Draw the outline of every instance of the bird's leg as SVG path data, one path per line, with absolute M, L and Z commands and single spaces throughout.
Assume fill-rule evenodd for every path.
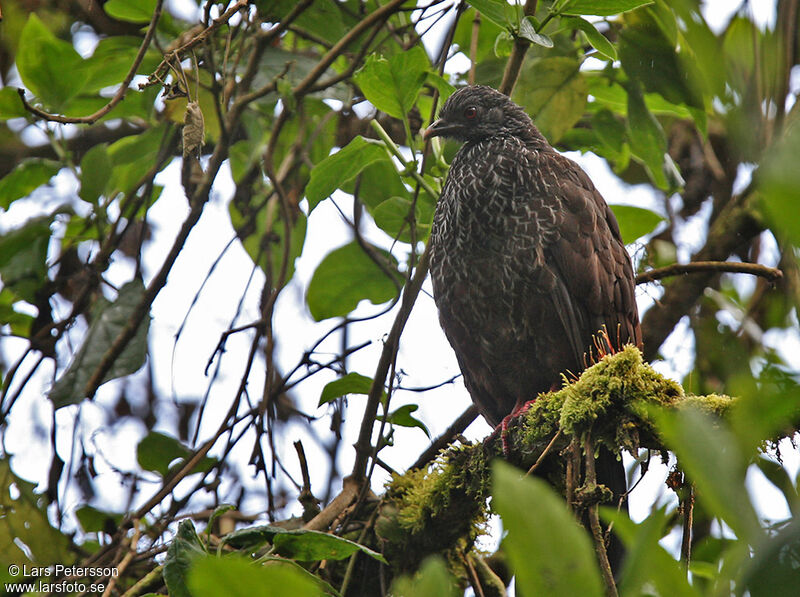
M 522 400 L 518 400 L 510 414 L 503 418 L 501 422 L 495 430 L 493 434 L 494 436 L 499 430 L 502 444 L 503 455 L 507 460 L 510 453 L 510 444 L 508 440 L 508 426 L 510 421 L 514 418 L 527 412 L 536 401 L 536 397 L 524 402 Z

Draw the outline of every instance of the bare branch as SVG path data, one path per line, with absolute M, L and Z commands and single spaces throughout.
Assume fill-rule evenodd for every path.
M 741 263 L 722 261 L 697 261 L 684 264 L 674 264 L 660 268 L 652 269 L 637 275 L 636 280 L 637 284 L 649 283 L 667 277 L 700 272 L 733 273 L 745 273 L 763 277 L 772 282 L 779 280 L 783 275 L 780 269 L 752 263 Z

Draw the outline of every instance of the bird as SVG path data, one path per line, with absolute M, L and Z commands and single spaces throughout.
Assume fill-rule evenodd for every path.
M 430 273 L 440 324 L 455 353 L 467 389 L 478 410 L 492 427 L 503 426 L 541 393 L 561 388 L 564 374 L 578 375 L 592 358 L 598 333 L 619 347 L 628 342 L 641 347 L 642 337 L 636 302 L 633 268 L 613 213 L 582 167 L 553 149 L 523 108 L 504 94 L 486 85 L 460 87 L 445 101 L 438 118 L 422 133 L 425 139 L 440 136 L 463 142 L 452 161 L 435 210 L 430 237 Z M 625 495 L 625 474 L 621 461 L 608 451 L 598 462 L 598 477 L 618 496 Z

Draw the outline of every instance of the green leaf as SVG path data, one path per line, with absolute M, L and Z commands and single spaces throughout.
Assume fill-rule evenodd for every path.
M 470 0 L 469 4 L 473 6 L 480 14 L 496 24 L 504 28 L 509 24 L 506 11 L 508 4 L 505 0 Z
M 410 225 L 408 217 L 412 207 L 412 201 L 404 197 L 390 197 L 369 211 L 374 219 L 377 226 L 387 233 L 391 238 L 405 242 L 411 242 L 412 238 Z M 432 223 L 433 213 L 432 206 L 421 200 L 417 200 L 415 212 L 416 241 L 424 240 L 428 237 Z
M 642 84 L 647 91 L 659 93 L 667 100 L 675 104 L 683 104 L 701 109 L 704 109 L 704 99 L 699 85 L 695 67 L 686 57 L 679 55 L 674 44 L 666 38 L 661 28 L 651 18 L 634 25 L 625 27 L 620 31 L 619 57 L 625 71 L 631 79 Z
M 0 569 L 0 578 L 5 582 L 20 582 L 20 577 L 11 577 L 7 569 L 7 563 L 26 564 L 46 565 L 60 563 L 68 566 L 74 563 L 77 557 L 74 551 L 74 545 L 67 534 L 52 526 L 48 517 L 48 501 L 46 495 L 36 489 L 36 485 L 15 474 L 6 455 L 0 459 L 0 503 L 2 507 L 2 516 L 0 516 L 0 537 L 4 538 L 1 552 L 3 565 Z
M 340 560 L 348 557 L 357 551 L 361 552 L 385 564 L 388 563 L 382 555 L 360 544 L 331 534 L 310 530 L 298 530 L 279 533 L 274 536 L 273 543 L 277 552 L 286 557 L 301 561 Z
M 93 204 L 97 204 L 100 197 L 106 193 L 107 188 L 109 181 L 109 174 L 112 168 L 111 161 L 105 144 L 100 144 L 93 147 L 85 153 L 81 161 L 80 168 L 80 178 L 81 184 L 79 195 L 83 200 Z
M 615 15 L 633 10 L 642 6 L 653 4 L 653 0 L 570 0 L 567 4 L 565 8 L 561 10 L 561 14 L 568 15 L 581 15 L 610 16 Z
M 34 317 L 28 314 L 15 310 L 13 306 L 19 299 L 9 288 L 5 287 L 0 291 L 0 325 L 8 325 L 12 335 L 28 338 L 29 337 L 31 326 L 34 321 Z
M 630 85 L 628 91 L 628 133 L 632 152 L 644 163 L 654 183 L 660 188 L 666 190 L 669 186 L 664 170 L 665 156 L 667 148 L 666 139 L 662 127 L 645 105 L 640 89 L 634 85 Z
M 32 158 L 21 162 L 8 174 L 0 180 L 0 207 L 7 209 L 16 200 L 27 196 L 39 187 L 49 182 L 60 170 L 60 164 L 56 161 L 39 158 Z
M 223 537 L 223 543 L 241 550 L 252 550 L 272 542 L 274 537 L 279 533 L 287 532 L 285 529 L 268 525 L 260 525 L 234 530 Z
M 580 17 L 564 17 L 560 20 L 568 28 L 581 30 L 585 35 L 590 44 L 601 54 L 605 57 L 611 60 L 617 60 L 617 54 L 616 49 L 612 43 L 601 33 L 596 28 L 592 23 Z
M 494 50 L 494 55 L 499 58 L 504 58 L 510 56 L 513 50 L 514 44 L 514 38 L 512 34 L 507 31 L 502 31 L 495 37 Z
M 619 584 L 620 595 L 653 595 L 652 588 L 658 589 L 655 594 L 679 597 L 698 597 L 699 593 L 689 584 L 681 564 L 670 555 L 659 543 L 664 534 L 668 518 L 664 508 L 652 511 L 641 524 L 635 524 L 624 513 L 608 507 L 601 507 L 601 515 L 604 520 L 613 522 L 615 531 L 626 546 L 627 552 Z
M 22 102 L 18 92 L 17 88 L 7 86 L 0 89 L 0 120 L 5 120 L 18 117 L 25 117 L 29 115 Z
M 185 595 L 195 597 L 216 597 L 223 595 L 230 597 L 319 597 L 324 594 L 320 586 L 289 563 L 270 562 L 264 565 L 259 565 L 237 556 L 223 558 L 211 557 L 198 558 L 194 560 L 188 574 L 186 593 L 175 594 L 168 585 L 170 597 L 181 597 Z
M 518 36 L 535 44 L 548 48 L 553 48 L 553 41 L 546 35 L 537 32 L 533 23 L 533 17 L 528 16 L 522 19 L 519 26 Z
M 372 378 L 367 377 L 357 373 L 351 372 L 341 378 L 328 383 L 322 390 L 319 402 L 318 407 L 328 403 L 339 397 L 349 394 L 368 394 L 373 381 Z
M 0 237 L 0 275 L 4 288 L 12 292 L 15 296 L 32 304 L 36 303 L 36 292 L 47 280 L 47 267 L 46 263 L 47 251 L 51 233 L 52 216 L 42 216 L 28 221 L 22 227 L 10 230 Z
M 359 135 L 337 152 L 327 157 L 314 167 L 311 172 L 310 179 L 305 191 L 309 204 L 309 209 L 313 210 L 321 201 L 329 196 L 338 188 L 356 176 L 369 165 L 379 160 L 389 160 L 386 150 L 382 145 L 371 143 Z
M 120 84 L 128 73 L 139 50 L 141 40 L 134 37 L 120 36 L 101 38 L 91 57 L 85 60 L 84 67 L 87 73 L 87 79 L 81 93 L 94 93 L 104 88 Z M 108 7 L 110 1 L 104 5 Z M 130 4 L 127 0 L 124 4 Z M 130 99 L 126 96 L 126 102 Z
M 92 314 L 92 322 L 85 339 L 69 366 L 56 381 L 48 395 L 56 408 L 80 402 L 84 398 L 83 391 L 106 353 L 126 325 L 144 293 L 144 285 L 139 279 L 127 283 L 120 289 L 117 299 L 112 303 L 100 298 Z M 147 340 L 150 318 L 146 316 L 133 337 L 103 378 L 104 382 L 136 372 L 145 364 L 147 352 Z
M 537 478 L 520 478 L 522 472 L 501 461 L 495 461 L 492 470 L 492 506 L 500 515 L 508 533 L 504 541 L 505 550 L 515 571 L 519 590 L 527 595 L 561 595 L 602 596 L 603 592 L 600 574 L 589 538 L 568 510 L 562 498 L 558 497 L 549 485 Z
M 610 110 L 602 109 L 593 114 L 591 123 L 592 128 L 598 138 L 604 146 L 616 155 L 625 153 L 625 145 L 627 137 L 624 121 L 616 116 Z
M 408 404 L 400 407 L 385 417 L 381 415 L 377 419 L 396 425 L 409 428 L 416 427 L 421 429 L 429 438 L 431 437 L 429 431 L 423 422 L 410 415 L 419 409 L 419 406 L 415 404 Z
M 287 231 L 284 221 L 284 212 L 279 208 L 277 195 L 267 200 L 268 192 L 257 192 L 252 194 L 237 194 L 229 204 L 229 212 L 231 223 L 249 256 L 265 273 L 269 273 L 273 285 L 277 285 L 283 267 L 284 253 L 287 249 L 285 241 Z M 289 241 L 286 273 L 284 283 L 288 283 L 294 273 L 296 260 L 302 252 L 307 228 L 307 217 L 298 210 L 291 214 L 297 219 L 289 225 Z M 259 207 L 254 213 L 254 205 Z
M 390 594 L 396 597 L 455 597 L 461 594 L 457 589 L 456 584 L 444 561 L 438 556 L 426 558 L 417 573 L 412 576 L 404 576 L 397 578 L 393 584 Z
M 206 549 L 199 537 L 191 520 L 184 520 L 179 523 L 177 534 L 169 545 L 164 563 L 163 576 L 170 597 L 196 597 L 200 594 L 195 592 L 193 587 L 191 593 L 187 585 L 187 575 L 194 561 L 204 559 L 207 553 Z M 230 594 L 228 591 L 219 594 Z
M 156 6 L 156 0 L 108 0 L 103 6 L 106 13 L 113 18 L 124 21 L 136 23 L 147 23 L 152 19 Z
M 518 81 L 513 98 L 532 115 L 536 124 L 552 144 L 556 143 L 582 116 L 587 100 L 588 86 L 579 69 L 579 64 L 576 60 L 566 57 L 539 58 L 527 68 L 523 77 Z
M 800 129 L 794 126 L 788 128 L 785 135 L 763 156 L 757 179 L 763 195 L 760 202 L 771 224 L 795 246 L 800 246 L 800 218 L 787 216 L 787 214 L 794 214 L 800 202 L 800 169 L 796 168 L 797 158 L 800 154 Z
M 733 530 L 739 538 L 752 544 L 763 537 L 757 517 L 749 500 L 747 492 L 743 490 L 748 462 L 748 455 L 742 453 L 733 434 L 722 421 L 714 420 L 710 416 L 695 409 L 687 408 L 677 412 L 657 412 L 657 426 L 667 445 L 676 454 L 679 464 L 696 486 L 698 498 L 712 515 L 721 517 Z
M 650 210 L 633 206 L 621 205 L 610 205 L 611 210 L 614 212 L 618 223 L 624 244 L 630 244 L 639 238 L 653 231 L 657 225 L 665 219 L 662 216 Z
M 137 444 L 137 463 L 145 470 L 156 472 L 164 476 L 168 474 L 170 464 L 177 459 L 184 458 L 190 454 L 191 450 L 175 438 L 159 432 L 151 431 Z
M 292 24 L 293 28 L 297 28 L 316 35 L 320 38 L 334 44 L 347 32 L 342 17 L 342 13 L 338 3 L 333 0 L 315 0 L 312 10 L 303 10 Z M 262 13 L 268 17 L 273 16 L 277 18 L 274 22 L 281 22 L 297 5 L 296 0 L 260 0 L 255 3 L 262 17 Z
M 70 43 L 57 39 L 33 12 L 22 30 L 19 45 L 16 63 L 21 78 L 26 87 L 50 107 L 60 109 L 81 91 L 87 78 L 83 60 Z
M 800 575 L 800 521 L 795 518 L 774 536 L 765 541 L 754 549 L 753 557 L 746 566 L 743 576 L 743 594 L 748 594 L 754 597 L 769 597 L 783 595 L 789 595 L 796 592 Z
M 353 77 L 367 99 L 378 109 L 398 119 L 404 119 L 413 106 L 425 80 L 429 69 L 429 61 L 424 49 L 420 45 L 416 45 L 409 50 L 395 54 L 388 60 L 380 56 L 370 55 L 363 67 Z
M 397 276 L 393 281 L 364 251 L 356 241 L 330 252 L 316 269 L 307 289 L 306 300 L 310 311 L 315 320 L 319 321 L 332 317 L 342 317 L 353 311 L 361 300 L 368 300 L 374 304 L 380 304 L 396 297 L 401 276 L 397 271 L 395 258 L 385 251 L 372 247 L 373 252 L 380 258 L 384 259 L 387 268 Z
M 127 136 L 109 145 L 108 152 L 113 168 L 110 175 L 107 189 L 110 196 L 118 192 L 129 192 L 145 175 L 154 165 L 154 158 L 158 153 L 161 145 L 165 140 L 166 125 L 159 125 L 136 135 Z

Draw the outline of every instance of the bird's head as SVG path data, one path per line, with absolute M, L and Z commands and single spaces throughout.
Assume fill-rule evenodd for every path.
M 466 142 L 482 140 L 500 134 L 507 134 L 525 139 L 538 134 L 530 118 L 523 109 L 500 92 L 488 86 L 479 85 L 461 88 L 450 96 L 439 113 L 439 118 L 424 131 L 424 138 L 442 136 Z

